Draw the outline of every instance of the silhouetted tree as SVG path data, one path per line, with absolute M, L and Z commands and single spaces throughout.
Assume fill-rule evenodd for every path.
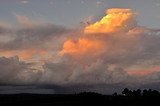
M 129 96 L 133 96 L 133 93 L 130 89 L 128 95 Z
M 145 96 L 149 95 L 148 94 L 148 92 L 145 88 L 145 91 L 144 89 L 142 95 Z
M 134 90 L 132 94 L 134 96 L 141 96 L 141 90 L 139 89 L 135 90 Z
M 153 90 L 152 93 L 153 96 L 158 96 L 159 94 L 160 93 L 156 90 Z
M 116 92 L 112 95 L 114 96 L 118 96 L 117 92 Z
M 154 91 L 150 90 L 152 89 L 146 90 L 147 89 L 143 90 L 143 96 L 159 96 L 160 95 L 158 91 L 156 90 L 152 90 Z
M 129 89 L 127 88 L 125 88 L 122 92 L 123 95 L 128 96 L 130 93 Z

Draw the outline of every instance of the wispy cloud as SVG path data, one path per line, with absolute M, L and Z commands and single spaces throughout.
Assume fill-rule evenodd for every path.
M 103 3 L 102 1 L 97 1 L 96 4 L 96 6 L 100 6 L 104 4 Z
M 25 4 L 29 3 L 29 1 L 27 0 L 20 0 L 20 3 Z

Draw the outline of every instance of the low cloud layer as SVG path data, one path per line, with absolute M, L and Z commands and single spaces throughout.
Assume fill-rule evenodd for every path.
M 60 46 L 62 45 L 58 42 L 62 42 L 65 38 L 64 39 L 63 35 L 67 36 L 68 33 L 71 33 L 71 30 L 64 27 L 52 24 L 40 22 L 40 23 L 37 22 L 29 19 L 28 17 L 24 16 L 16 15 L 18 23 L 19 23 L 20 27 L 18 28 L 14 28 L 12 29 L 6 26 L 7 27 L 1 26 L 0 29 L 0 38 L 4 40 L 0 40 L 0 55 L 8 57 L 17 55 L 21 58 L 19 59 L 30 59 L 34 56 L 33 55 L 39 54 L 40 56 L 45 55 L 50 51 L 58 49 L 59 45 Z M 59 43 L 58 45 L 56 44 Z
M 35 68 L 31 68 L 32 64 L 30 63 L 26 63 L 21 61 L 20 62 L 18 57 L 13 57 L 9 58 L 1 57 L 0 60 L 0 68 L 1 66 L 0 73 L 1 73 L 0 76 L 0 81 L 1 85 L 7 85 L 9 84 L 14 85 L 23 84 L 21 85 L 31 84 L 38 80 L 40 75 L 41 75 L 41 73 L 36 71 L 36 70 L 33 69 Z
M 24 26 L 19 29 L 11 29 L 4 27 L 0 27 L 0 37 L 4 38 L 4 41 L 0 41 L 0 46 L 1 56 L 7 56 L 0 58 L 0 74 L 0 84 L 33 84 L 46 85 L 44 84 L 64 86 L 69 85 L 96 85 L 113 86 L 117 84 L 122 85 L 133 87 L 141 87 L 141 84 L 145 85 L 149 85 L 153 83 L 159 83 L 160 77 L 159 62 L 160 58 L 160 30 L 152 29 L 145 27 L 137 26 L 136 15 L 132 10 L 128 9 L 108 9 L 105 15 L 101 20 L 94 23 L 85 27 L 84 31 L 80 31 L 70 30 L 64 27 L 59 26 L 50 24 L 34 24 L 26 18 L 22 17 L 17 18 L 22 26 Z M 26 61 L 29 57 L 30 60 L 34 59 L 38 59 L 35 61 L 41 63 L 39 71 L 36 67 L 34 63 L 29 63 Z M 18 57 L 10 57 L 10 56 L 18 55 Z M 25 20 L 25 24 L 21 22 Z M 39 61 L 44 60 L 46 61 Z

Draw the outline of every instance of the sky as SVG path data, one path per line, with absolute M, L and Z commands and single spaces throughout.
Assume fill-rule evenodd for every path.
M 22 15 L 34 20 L 38 20 L 36 19 L 42 20 L 60 25 L 68 26 L 72 27 L 72 25 L 79 25 L 80 22 L 90 17 L 91 17 L 95 20 L 100 17 L 104 14 L 104 10 L 115 7 L 124 8 L 130 8 L 134 10 L 134 11 L 138 13 L 138 18 L 137 16 L 140 25 L 145 26 L 151 27 L 158 28 L 160 27 L 159 23 L 156 23 L 159 21 L 160 17 L 158 13 L 160 10 L 160 1 L 158 0 L 1 0 L 0 7 L 1 7 L 0 11 L 1 13 L 0 17 L 1 21 L 6 21 L 15 25 L 16 21 L 15 14 Z
M 160 82 L 160 49 L 159 45 L 160 35 L 160 15 L 158 14 L 160 10 L 160 0 L 1 0 L 0 3 L 0 85 L 1 93 L 17 93 L 22 92 L 45 93 L 72 93 L 84 91 L 93 91 L 108 94 L 117 91 L 117 92 L 126 87 L 133 89 L 139 88 L 144 89 L 152 88 L 158 90 L 160 90 L 158 86 Z

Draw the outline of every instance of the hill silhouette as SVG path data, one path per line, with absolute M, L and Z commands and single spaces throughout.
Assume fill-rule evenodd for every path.
M 82 105 L 80 106 L 88 105 L 107 106 L 139 106 L 158 105 L 156 106 L 160 105 L 160 94 L 158 91 L 149 89 L 147 91 L 146 89 L 142 91 L 140 89 L 134 90 L 133 91 L 128 89 L 129 88 L 125 88 L 122 92 L 122 94 L 117 94 L 116 92 L 112 95 L 103 95 L 98 93 L 90 92 L 84 92 L 77 94 L 24 94 L 1 94 L 0 97 L 0 106 L 10 105 L 10 106 L 14 105 L 19 106 L 21 105 L 26 106 L 73 106 Z

